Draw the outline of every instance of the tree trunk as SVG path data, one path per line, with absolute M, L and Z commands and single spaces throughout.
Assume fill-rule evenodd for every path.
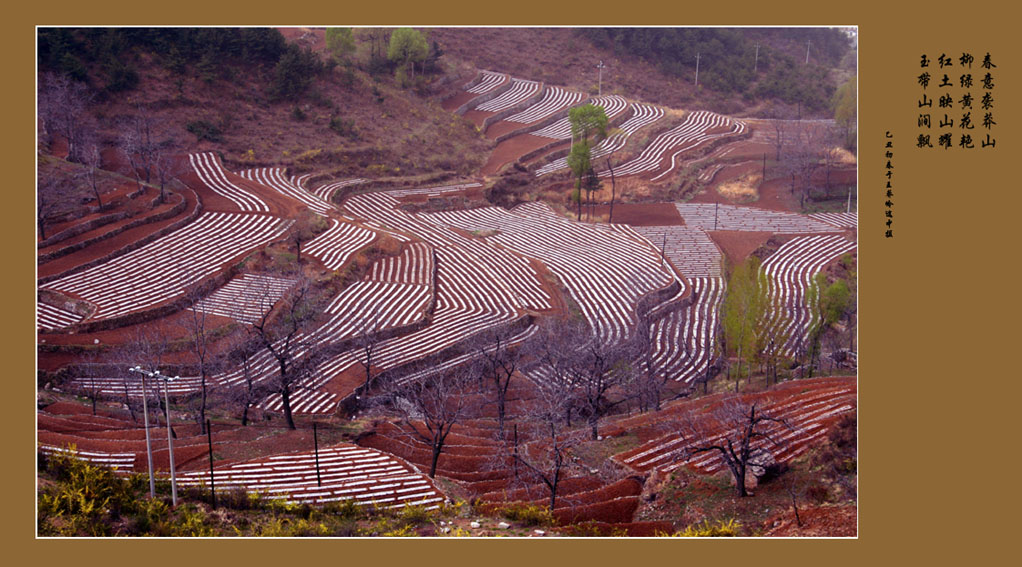
M 297 429 L 294 422 L 290 402 L 290 388 L 282 388 L 281 392 L 283 409 L 286 422 L 289 429 L 293 430 Z
M 436 473 L 439 457 L 441 453 L 442 449 L 443 443 L 442 441 L 434 441 L 432 452 L 431 466 L 430 467 L 429 478 L 433 479 Z

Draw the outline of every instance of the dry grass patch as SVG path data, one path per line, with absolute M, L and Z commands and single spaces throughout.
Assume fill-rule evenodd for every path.
M 758 188 L 763 176 L 759 174 L 752 174 L 743 176 L 737 179 L 717 186 L 716 190 L 720 194 L 731 201 L 744 202 L 756 201 L 759 197 Z

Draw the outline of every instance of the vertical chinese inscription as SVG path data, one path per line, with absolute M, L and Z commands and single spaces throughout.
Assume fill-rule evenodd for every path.
M 893 134 L 888 130 L 885 134 L 885 150 L 884 157 L 886 158 L 885 173 L 886 181 L 885 194 L 885 238 L 893 238 L 893 199 L 894 195 L 893 186 L 893 159 L 894 157 Z
M 920 56 L 920 74 L 915 78 L 922 92 L 922 96 L 917 102 L 918 114 L 917 121 L 918 135 L 916 141 L 916 148 L 942 148 L 946 150 L 956 147 L 965 150 L 996 147 L 996 138 L 992 135 L 997 124 L 994 117 L 995 64 L 990 53 L 986 53 L 975 68 L 976 59 L 971 53 L 963 52 L 956 60 L 942 51 L 934 62 L 925 53 Z

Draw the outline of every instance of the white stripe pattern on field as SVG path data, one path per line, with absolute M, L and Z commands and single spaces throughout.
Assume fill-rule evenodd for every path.
M 637 103 L 632 103 L 633 115 L 620 126 L 617 132 L 599 143 L 591 152 L 594 163 L 596 159 L 606 156 L 621 149 L 626 143 L 628 138 L 637 130 L 658 120 L 663 117 L 664 113 L 663 109 L 655 106 Z M 567 157 L 562 157 L 536 170 L 536 176 L 540 176 L 567 168 Z
M 840 235 L 816 235 L 793 238 L 763 261 L 761 268 L 767 276 L 771 309 L 767 316 L 767 336 L 785 338 L 785 343 L 779 347 L 792 356 L 803 346 L 819 321 L 818 314 L 807 305 L 807 295 L 813 278 L 827 264 L 843 255 L 856 249 L 856 244 Z
M 303 248 L 302 252 L 321 261 L 327 269 L 336 270 L 340 269 L 352 254 L 375 239 L 376 235 L 373 231 L 348 222 L 331 219 L 331 225 L 329 229 L 309 241 Z
M 445 497 L 429 481 L 427 477 L 396 457 L 378 450 L 345 444 L 313 451 L 286 454 L 213 468 L 213 483 L 218 490 L 240 489 L 272 499 L 280 499 L 292 503 L 320 504 L 350 499 L 360 506 L 370 506 L 382 508 L 400 508 L 411 505 L 423 506 L 429 509 L 438 507 Z M 177 481 L 183 486 L 210 486 L 210 471 L 180 472 Z
M 675 226 L 634 226 L 634 230 L 648 239 L 652 245 L 659 250 L 663 250 L 665 255 L 685 277 L 721 277 L 722 254 L 703 229 L 688 226 L 678 225 Z
M 540 82 L 520 79 L 511 78 L 512 84 L 508 90 L 491 100 L 480 104 L 473 109 L 475 110 L 489 112 L 498 112 L 512 107 L 538 93 L 542 85 Z
M 242 211 L 251 212 L 268 212 L 270 208 L 257 196 L 252 194 L 247 190 L 230 181 L 219 159 L 211 152 L 196 154 L 189 154 L 189 162 L 201 181 L 214 192 L 236 204 Z
M 432 253 L 426 243 L 417 242 L 409 244 L 399 256 L 384 258 L 373 264 L 366 279 L 370 281 L 419 284 L 426 284 L 430 283 L 433 266 Z
M 673 380 L 687 383 L 705 377 L 708 368 L 714 361 L 714 337 L 717 329 L 719 309 L 725 285 L 722 277 L 696 277 L 690 279 L 693 290 L 692 304 L 683 309 L 671 311 L 652 323 L 651 335 L 654 339 L 653 366 Z
M 36 330 L 42 330 L 47 331 L 60 329 L 76 323 L 82 319 L 82 315 L 44 303 L 38 301 L 36 310 L 37 320 Z
M 42 288 L 74 294 L 99 306 L 92 319 L 106 319 L 149 308 L 180 296 L 192 285 L 222 269 L 224 264 L 249 251 L 269 243 L 282 235 L 288 223 L 272 216 L 229 213 L 204 213 L 197 219 L 188 225 L 133 251 L 91 268 L 47 283 Z
M 786 392 L 787 396 L 779 400 L 757 402 L 757 412 L 783 420 L 784 426 L 774 422 L 766 422 L 763 429 L 767 435 L 752 441 L 752 448 L 770 451 L 777 462 L 786 462 L 804 452 L 809 445 L 827 432 L 826 423 L 832 423 L 842 414 L 855 412 L 856 404 L 855 385 L 829 381 L 806 386 L 814 390 L 806 394 L 797 390 Z M 703 426 L 708 431 L 695 434 L 672 432 L 651 440 L 634 450 L 626 452 L 621 461 L 640 471 L 658 469 L 669 472 L 686 465 L 710 475 L 723 469 L 724 463 L 717 451 L 693 453 L 692 448 L 723 441 L 725 424 L 719 423 L 708 409 L 694 412 L 688 419 Z
M 707 140 L 741 131 L 745 126 L 741 123 L 734 123 L 727 117 L 707 111 L 696 111 L 688 114 L 680 125 L 659 135 L 645 147 L 638 156 L 616 168 L 615 175 L 632 175 L 659 170 L 662 161 L 668 152 L 675 148 L 683 147 L 672 155 L 671 166 L 662 174 L 666 174 L 674 168 L 677 156 L 686 151 Z M 731 130 L 724 134 L 706 134 L 709 130 L 722 127 L 731 125 Z M 601 171 L 600 176 L 608 176 L 610 171 Z
M 783 233 L 837 232 L 835 227 L 807 216 L 794 213 L 774 211 L 752 207 L 709 203 L 675 203 L 676 208 L 684 219 L 687 226 L 692 226 L 707 230 L 738 231 L 753 231 Z
M 620 225 L 593 225 L 578 223 L 557 217 L 546 205 L 529 202 L 510 211 L 495 207 L 437 213 L 424 216 L 436 219 L 438 223 L 467 230 L 498 230 L 497 234 L 485 239 L 542 261 L 556 274 L 568 289 L 593 329 L 598 329 L 601 341 L 614 342 L 623 339 L 637 320 L 635 310 L 639 298 L 674 281 L 673 273 L 660 266 L 658 253 L 650 247 L 648 242 Z
M 484 94 L 504 83 L 507 77 L 505 74 L 485 70 L 481 71 L 482 75 L 480 82 L 474 86 L 470 87 L 466 84 L 464 91 L 474 94 Z
M 334 209 L 328 202 L 293 183 L 284 176 L 283 168 L 258 168 L 243 171 L 238 174 L 244 178 L 262 184 L 275 190 L 306 205 L 312 211 L 323 216 Z
M 573 105 L 581 101 L 583 94 L 579 92 L 568 91 L 559 87 L 552 86 L 547 89 L 542 100 L 520 112 L 504 119 L 506 121 L 527 124 L 538 121 L 556 112 L 564 107 Z
M 591 98 L 585 103 L 602 107 L 609 121 L 614 119 L 620 112 L 624 111 L 628 104 L 624 98 L 616 95 L 608 95 Z M 570 118 L 566 117 L 530 134 L 532 135 L 560 140 L 566 140 L 572 138 Z
M 209 295 L 194 304 L 190 309 L 198 312 L 231 318 L 241 323 L 251 323 L 259 321 L 272 307 L 294 284 L 294 280 L 257 274 L 242 274 Z
M 71 450 L 70 448 L 41 445 L 38 450 L 45 455 L 71 455 L 95 465 L 100 465 L 115 469 L 119 471 L 134 471 L 135 453 L 130 452 L 116 453 L 97 451 L 93 451 Z
M 337 181 L 325 184 L 309 191 L 311 193 L 326 202 L 330 204 L 333 193 L 339 189 L 349 186 L 366 183 L 369 180 L 362 178 L 352 178 L 354 179 L 349 179 Z
M 857 213 L 816 213 L 809 215 L 810 217 L 835 226 L 840 228 L 857 229 Z

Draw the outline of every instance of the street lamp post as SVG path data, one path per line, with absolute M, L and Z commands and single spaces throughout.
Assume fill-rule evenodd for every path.
M 143 411 L 145 427 L 145 431 L 147 458 L 150 492 L 150 498 L 155 498 L 155 486 L 152 453 L 149 429 L 147 406 L 147 398 L 145 378 L 148 373 L 138 366 L 130 368 L 131 371 L 138 373 L 142 376 L 142 387 Z
M 169 384 L 171 380 L 178 380 L 179 376 L 173 378 L 160 374 L 158 370 L 154 372 L 147 371 L 136 365 L 128 370 L 142 375 L 143 404 L 146 438 L 147 455 L 150 486 L 150 498 L 155 497 L 155 487 L 152 452 L 149 431 L 145 385 L 145 377 L 164 380 L 165 406 L 167 410 L 167 427 L 169 460 L 171 473 L 172 495 L 172 503 L 176 508 L 177 502 L 176 476 L 170 419 L 169 398 Z
M 167 426 L 169 461 L 171 474 L 172 494 L 172 504 L 175 508 L 177 504 L 176 475 L 174 453 L 172 439 L 172 431 L 170 422 L 169 393 L 169 385 L 172 380 L 177 380 L 181 376 L 176 376 L 172 378 L 163 375 L 156 371 L 156 377 L 164 380 L 165 407 L 167 410 Z

